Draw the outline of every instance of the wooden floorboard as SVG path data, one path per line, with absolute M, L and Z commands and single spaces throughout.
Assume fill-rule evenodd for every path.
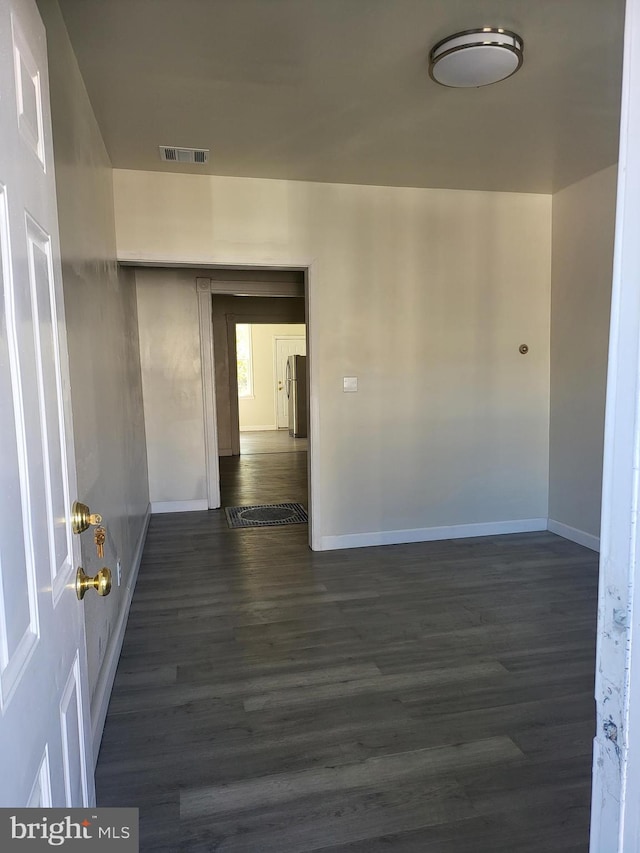
M 241 455 L 248 454 L 278 453 L 285 452 L 307 452 L 307 438 L 292 438 L 287 429 L 277 429 L 279 430 L 255 431 L 240 432 L 240 451 Z
M 308 550 L 306 525 L 229 530 L 223 511 L 153 516 L 125 639 L 97 768 L 98 805 L 140 807 L 142 851 L 242 853 L 514 853 L 587 853 L 588 843 L 597 581 L 597 555 L 547 532 L 319 553 Z M 255 453 L 221 460 L 223 505 L 306 501 L 306 456 L 305 452 Z

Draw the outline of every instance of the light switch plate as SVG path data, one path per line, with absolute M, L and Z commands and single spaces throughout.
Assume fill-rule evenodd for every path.
M 352 393 L 357 392 L 358 388 L 358 381 L 357 377 L 353 376 L 343 377 L 343 391 L 346 393 Z

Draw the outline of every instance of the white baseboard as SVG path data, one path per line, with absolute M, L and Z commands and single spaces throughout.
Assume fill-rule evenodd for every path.
M 600 538 L 586 532 L 549 518 L 547 528 L 549 531 L 592 550 L 598 552 L 600 551 Z
M 249 426 L 240 426 L 240 432 L 261 431 L 275 431 L 279 428 L 274 424 L 269 425 Z
M 547 518 L 530 518 L 518 520 L 455 525 L 436 527 L 374 532 L 320 537 L 320 550 L 332 550 L 418 542 L 530 532 L 547 531 Z
M 125 595 L 115 628 L 112 632 L 111 637 L 100 672 L 97 685 L 91 703 L 91 717 L 94 765 L 97 763 L 108 707 L 121 651 L 132 598 L 140 566 L 151 513 L 151 504 L 148 505 L 136 546 L 125 590 Z
M 179 501 L 151 502 L 151 514 L 172 513 L 208 510 L 208 502 L 205 498 L 200 500 Z

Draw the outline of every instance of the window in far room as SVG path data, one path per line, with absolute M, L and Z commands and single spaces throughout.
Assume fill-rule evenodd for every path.
M 253 379 L 252 346 L 251 328 L 250 324 L 242 323 L 236 324 L 236 344 L 237 364 L 238 394 L 239 398 L 248 398 L 253 397 Z

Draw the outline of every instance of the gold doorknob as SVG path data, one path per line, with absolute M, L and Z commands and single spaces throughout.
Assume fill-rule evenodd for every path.
M 102 523 L 102 516 L 98 514 L 91 514 L 89 507 L 79 501 L 75 501 L 72 507 L 72 513 L 71 520 L 73 532 L 79 534 L 87 530 L 90 525 L 98 525 Z
M 112 578 L 110 568 L 104 567 L 93 577 L 87 576 L 82 567 L 79 567 L 76 576 L 76 593 L 79 600 L 83 599 L 86 592 L 93 587 L 100 596 L 106 596 L 110 593 L 112 585 Z

